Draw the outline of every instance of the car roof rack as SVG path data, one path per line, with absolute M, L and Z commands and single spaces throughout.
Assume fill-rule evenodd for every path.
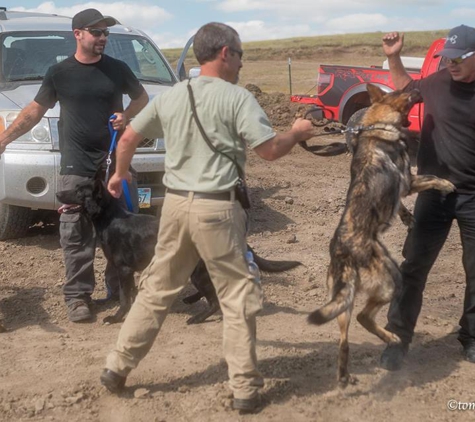
M 7 11 L 7 7 L 1 7 L 0 5 L 0 20 L 8 20 L 14 18 L 14 17 L 19 18 L 24 18 L 37 17 L 41 18 L 48 17 L 65 17 L 67 16 L 62 16 L 55 14 L 42 13 L 38 12 L 18 11 Z

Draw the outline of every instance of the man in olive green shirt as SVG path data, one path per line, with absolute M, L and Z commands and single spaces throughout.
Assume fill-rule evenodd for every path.
M 138 295 L 121 329 L 116 347 L 109 355 L 100 381 L 114 394 L 124 387 L 127 375 L 149 351 L 173 302 L 188 280 L 200 257 L 204 260 L 216 290 L 223 314 L 224 355 L 228 365 L 229 385 L 234 395 L 233 408 L 243 412 L 253 412 L 262 407 L 258 390 L 263 384 L 263 379 L 257 368 L 256 345 L 256 314 L 262 309 L 262 290 L 260 284 L 249 271 L 245 258 L 247 214 L 235 197 L 235 187 L 239 176 L 235 163 L 210 148 L 202 136 L 193 117 L 187 86 L 188 80 L 174 86 L 170 91 L 155 99 L 138 115 L 127 129 L 118 144 L 116 172 L 110 180 L 109 191 L 116 197 L 121 193 L 121 180 L 127 177 L 127 170 L 137 145 L 144 137 L 153 138 L 164 135 L 167 150 L 164 181 L 167 191 L 161 217 L 158 242 L 153 260 L 141 276 Z M 201 27 L 194 38 L 194 51 L 201 68 L 201 75 L 190 82 L 195 100 L 197 114 L 206 134 L 213 146 L 235 160 L 244 169 L 247 145 L 265 160 L 274 160 L 287 154 L 297 143 L 311 138 L 314 134 L 311 122 L 298 118 L 290 131 L 278 135 L 274 132 L 266 115 L 250 92 L 236 85 L 242 62 L 241 42 L 236 31 L 225 24 L 211 23 Z

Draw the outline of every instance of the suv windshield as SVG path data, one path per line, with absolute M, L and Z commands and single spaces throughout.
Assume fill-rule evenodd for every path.
M 4 82 L 32 80 L 41 80 L 50 66 L 60 62 L 75 53 L 76 42 L 72 32 L 47 33 L 43 32 L 14 32 L 3 35 L 1 42 L 1 75 Z M 134 35 L 115 34 L 111 33 L 104 53 L 127 63 L 139 80 L 145 82 L 171 85 L 175 82 L 172 72 L 157 49 L 145 38 Z

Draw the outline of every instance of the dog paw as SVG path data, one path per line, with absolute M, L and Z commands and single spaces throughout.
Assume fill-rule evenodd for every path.
M 355 385 L 358 383 L 358 379 L 348 374 L 348 375 L 340 377 L 338 380 L 338 386 L 343 389 L 345 388 L 349 385 Z
M 415 221 L 415 219 L 411 212 L 401 215 L 401 217 L 400 217 L 403 224 L 410 230 L 413 228 Z
M 440 191 L 445 194 L 448 194 L 454 191 L 455 191 L 456 187 L 451 182 L 447 180 L 443 180 L 440 189 Z

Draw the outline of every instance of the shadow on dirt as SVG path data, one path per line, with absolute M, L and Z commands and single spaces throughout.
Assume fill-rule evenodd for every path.
M 448 335 L 441 338 L 433 339 L 425 343 L 415 345 L 408 356 L 406 366 L 399 372 L 387 372 L 379 367 L 379 357 L 385 346 L 368 343 L 350 345 L 350 371 L 357 378 L 363 374 L 381 378 L 378 382 L 372 383 L 369 389 L 358 385 L 350 385 L 345 389 L 339 388 L 336 381 L 336 372 L 338 348 L 337 342 L 329 341 L 294 343 L 274 341 L 259 341 L 260 346 L 274 347 L 279 349 L 308 350 L 307 354 L 300 356 L 280 356 L 259 360 L 259 368 L 267 382 L 263 394 L 274 403 L 284 403 L 295 396 L 306 397 L 329 394 L 333 396 L 352 397 L 373 394 L 380 400 L 389 401 L 408 387 L 424 387 L 448 377 L 459 367 L 462 357 L 454 335 Z M 227 368 L 224 362 L 215 365 L 211 365 L 207 369 L 182 378 L 178 378 L 167 383 L 144 384 L 127 387 L 122 397 L 134 399 L 133 391 L 138 388 L 147 388 L 151 393 L 176 391 L 183 387 L 191 388 L 225 382 L 227 378 Z
M 275 186 L 271 187 L 259 187 L 251 188 L 250 192 L 252 207 L 250 213 L 250 234 L 253 234 L 267 231 L 272 233 L 281 231 L 286 229 L 288 225 L 295 224 L 295 221 L 291 219 L 286 215 L 267 205 L 264 200 L 271 198 L 275 198 L 279 191 L 285 188 L 279 186 Z
M 6 293 L 13 293 L 6 297 L 0 300 L 0 314 L 4 317 L 6 327 L 9 332 L 17 330 L 21 328 L 36 325 L 41 326 L 46 332 L 51 332 L 61 333 L 65 331 L 52 322 L 49 314 L 42 305 L 45 300 L 46 289 L 41 287 L 22 288 L 10 287 Z
M 60 249 L 58 226 L 51 225 L 49 226 L 33 226 L 28 229 L 26 236 L 18 239 L 11 239 L 0 242 L 7 247 L 10 245 L 23 247 L 24 246 L 30 246 L 52 251 Z

